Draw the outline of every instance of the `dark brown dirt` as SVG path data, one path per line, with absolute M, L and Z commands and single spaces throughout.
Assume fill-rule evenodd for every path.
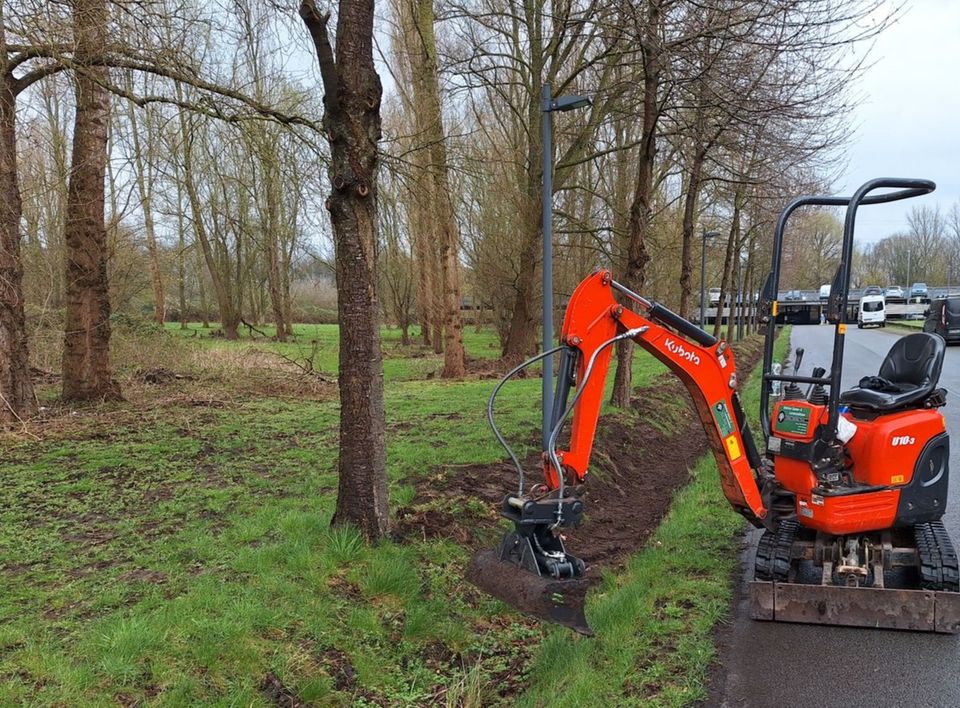
M 299 698 L 293 691 L 286 687 L 278 677 L 273 672 L 269 672 L 260 683 L 260 691 L 264 698 L 276 706 L 283 708 L 305 708 L 308 704 Z
M 327 672 L 333 680 L 334 686 L 337 691 L 352 692 L 356 686 L 356 672 L 348 656 L 343 652 L 334 647 L 329 647 L 320 654 L 319 659 Z
M 632 405 L 635 415 L 604 416 L 600 421 L 593 451 L 591 473 L 577 491 L 586 504 L 584 525 L 565 534 L 567 548 L 593 568 L 590 577 L 599 578 L 599 568 L 619 566 L 627 557 L 641 547 L 669 509 L 674 493 L 688 482 L 690 467 L 708 451 L 707 439 L 683 385 L 667 373 L 639 392 Z M 427 479 L 417 479 L 418 492 L 411 505 L 397 510 L 395 535 L 401 538 L 451 538 L 474 550 L 490 544 L 501 527 L 497 510 L 505 494 L 517 488 L 516 472 L 510 464 L 474 465 L 446 468 Z M 762 353 L 762 339 L 754 337 L 734 347 L 742 382 Z M 541 482 L 539 455 L 532 455 L 522 461 L 530 483 Z M 463 505 L 479 498 L 489 510 L 485 515 L 470 512 Z

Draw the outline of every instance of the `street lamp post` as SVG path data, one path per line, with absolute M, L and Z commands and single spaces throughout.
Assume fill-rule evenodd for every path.
M 551 84 L 545 84 L 542 89 L 541 99 L 542 121 L 542 168 L 543 172 L 542 185 L 543 283 L 543 317 L 542 321 L 543 351 L 547 350 L 553 346 L 553 303 L 552 202 L 553 184 L 552 143 L 553 121 L 552 114 L 556 111 L 567 111 L 590 106 L 593 100 L 587 96 L 576 95 L 553 98 Z M 543 361 L 542 394 L 542 438 L 543 450 L 547 450 L 549 442 L 550 432 L 553 426 L 553 366 L 552 357 L 546 357 Z
M 718 237 L 720 234 L 716 231 L 706 231 L 705 228 L 702 232 L 701 275 L 700 290 L 700 310 L 699 323 L 701 328 L 705 328 L 706 324 L 705 320 L 706 304 L 705 276 L 706 270 L 706 247 L 707 239 Z

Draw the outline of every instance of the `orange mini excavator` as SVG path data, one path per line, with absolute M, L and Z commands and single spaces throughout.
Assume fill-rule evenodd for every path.
M 761 317 L 766 324 L 760 418 L 766 450 L 758 450 L 739 399 L 735 358 L 728 345 L 666 308 L 624 287 L 602 269 L 583 280 L 568 301 L 559 346 L 515 368 L 496 386 L 487 408 L 491 426 L 519 471 L 519 489 L 505 498 L 500 512 L 515 525 L 496 550 L 479 552 L 471 561 L 467 577 L 480 588 L 530 614 L 590 633 L 583 607 L 588 584 L 586 564 L 565 550 L 560 530 L 581 524 L 585 504 L 570 489 L 585 481 L 614 343 L 629 338 L 662 362 L 686 384 L 716 459 L 722 490 L 734 509 L 763 532 L 758 545 L 750 597 L 752 617 L 759 619 L 948 632 L 960 631 L 960 571 L 956 554 L 941 521 L 946 506 L 949 449 L 942 408 L 947 392 L 937 387 L 946 344 L 937 334 L 915 333 L 896 340 L 877 374 L 864 377 L 856 389 L 840 391 L 856 211 L 862 205 L 885 203 L 930 193 L 936 186 L 925 179 L 875 179 L 861 186 L 852 197 L 801 197 L 783 210 L 774 233 L 772 268 L 761 295 Z M 818 366 L 807 376 L 799 374 L 801 349 L 792 375 L 772 371 L 783 233 L 790 216 L 798 207 L 807 206 L 846 206 L 842 253 L 827 307 L 827 318 L 835 327 L 830 371 Z M 549 442 L 542 456 L 546 484 L 524 487 L 524 470 L 494 424 L 494 401 L 503 384 L 530 363 L 558 353 L 559 369 Z M 572 413 L 569 449 L 557 449 L 560 432 Z

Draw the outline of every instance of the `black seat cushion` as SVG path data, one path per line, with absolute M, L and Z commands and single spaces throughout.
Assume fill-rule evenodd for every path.
M 842 393 L 839 403 L 875 411 L 885 411 L 918 406 L 935 390 L 941 373 L 945 350 L 945 342 L 939 335 L 928 333 L 915 333 L 901 338 L 894 343 L 883 362 L 878 375 L 862 378 L 858 387 Z

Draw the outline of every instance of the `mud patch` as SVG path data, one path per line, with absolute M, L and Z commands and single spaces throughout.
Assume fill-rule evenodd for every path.
M 321 652 L 318 658 L 321 664 L 333 681 L 334 688 L 338 691 L 353 692 L 356 687 L 356 672 L 349 658 L 345 653 L 334 647 L 329 647 Z
M 264 698 L 272 704 L 281 708 L 305 708 L 308 704 L 299 698 L 293 691 L 286 687 L 278 677 L 271 671 L 264 677 L 259 686 L 260 691 Z

